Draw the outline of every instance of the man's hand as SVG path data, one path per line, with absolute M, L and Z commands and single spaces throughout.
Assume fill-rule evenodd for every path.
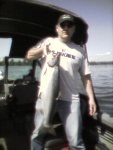
M 93 116 L 96 112 L 96 104 L 94 100 L 88 100 L 89 108 L 89 115 Z
M 50 49 L 49 48 L 50 44 L 46 45 L 43 47 L 44 54 L 46 55 L 50 53 Z

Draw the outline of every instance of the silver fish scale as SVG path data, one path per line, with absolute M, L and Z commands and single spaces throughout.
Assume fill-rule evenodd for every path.
M 54 116 L 56 103 L 56 99 L 58 95 L 59 87 L 59 67 L 57 62 L 53 67 L 51 67 L 48 65 L 45 73 L 44 76 L 45 85 L 43 90 L 41 94 L 41 98 L 43 102 L 43 106 L 44 118 L 44 125 L 49 126 L 51 125 L 52 121 Z M 57 59 L 59 59 L 58 57 Z

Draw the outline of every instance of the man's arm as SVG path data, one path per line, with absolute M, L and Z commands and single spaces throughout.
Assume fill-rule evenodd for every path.
M 30 48 L 26 54 L 25 58 L 29 60 L 33 60 L 38 58 L 42 56 L 43 54 L 43 48 L 31 48 L 31 50 Z
M 81 77 L 84 85 L 89 99 L 88 98 L 89 110 L 89 115 L 91 115 L 91 116 L 95 114 L 96 110 L 96 105 L 94 97 L 94 93 L 93 89 L 92 82 L 90 74 L 82 76 Z
M 37 45 L 33 47 L 28 50 L 25 56 L 26 59 L 31 60 L 38 59 L 38 58 L 48 54 L 50 52 L 49 47 L 51 43 L 51 41 L 54 39 L 50 37 L 42 39 L 40 42 L 39 41 Z
M 42 46 L 44 47 L 36 48 L 34 47 L 28 50 L 28 52 L 26 54 L 25 58 L 29 60 L 33 60 L 38 58 L 42 56 L 42 55 L 46 55 L 50 52 L 49 48 L 50 44 L 46 45 Z

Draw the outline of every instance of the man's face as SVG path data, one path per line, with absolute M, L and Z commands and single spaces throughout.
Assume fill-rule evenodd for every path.
M 75 26 L 73 22 L 69 21 L 66 21 L 62 22 L 63 23 L 57 25 L 56 28 L 57 33 L 59 38 L 63 40 L 65 42 L 66 41 L 70 41 L 75 31 Z

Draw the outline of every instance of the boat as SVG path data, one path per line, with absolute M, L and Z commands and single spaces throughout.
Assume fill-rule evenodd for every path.
M 3 83 L 0 87 L 2 91 L 0 97 L 0 149 L 7 150 L 30 150 L 30 137 L 33 127 L 34 108 L 37 97 L 39 82 L 35 79 L 36 71 L 36 66 L 40 67 L 40 63 L 37 61 L 32 61 L 31 66 L 33 70 L 34 78 L 32 80 L 26 77 L 14 79 L 9 79 L 9 69 L 10 59 L 17 58 L 24 58 L 27 50 L 34 45 L 40 40 L 45 37 L 51 36 L 55 36 L 54 26 L 59 15 L 66 13 L 73 15 L 77 22 L 78 26 L 77 32 L 78 36 L 73 39 L 75 43 L 79 44 L 83 44 L 87 43 L 88 37 L 87 33 L 88 25 L 83 18 L 76 14 L 72 12 L 65 9 L 42 2 L 38 0 L 13 0 L 9 1 L 5 0 L 0 0 L 0 38 L 12 38 L 12 45 L 10 51 L 9 56 L 4 57 L 4 76 Z M 83 120 L 84 131 L 83 129 L 83 136 L 87 149 L 88 150 L 113 150 L 113 117 L 109 116 L 110 115 L 99 111 L 98 101 L 95 95 L 95 99 L 98 107 L 97 113 L 91 118 L 88 114 L 87 96 L 80 92 L 81 103 L 81 107 Z M 57 133 L 57 138 L 49 135 L 45 141 L 44 150 L 59 150 L 68 149 L 68 143 L 65 136 L 64 130 L 60 121 L 58 114 L 56 114 L 53 124 Z

